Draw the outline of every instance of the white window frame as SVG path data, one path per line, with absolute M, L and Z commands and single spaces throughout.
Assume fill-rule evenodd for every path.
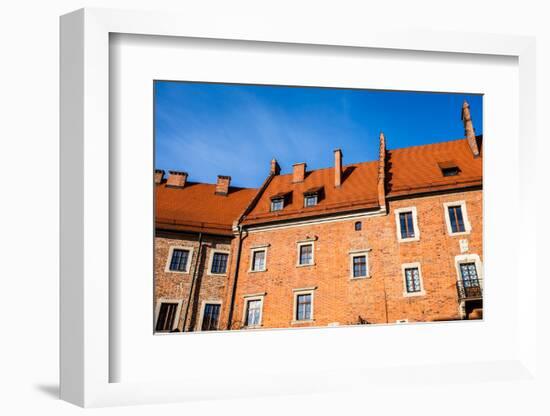
M 365 249 L 361 250 L 353 250 L 349 252 L 350 262 L 350 280 L 358 280 L 370 278 L 371 276 L 370 272 L 369 253 L 372 249 Z M 353 261 L 355 257 L 366 256 L 366 276 L 354 277 L 354 263 Z
M 309 287 L 303 288 L 293 289 L 293 296 L 294 298 L 291 324 L 299 324 L 313 322 L 315 321 L 314 307 L 315 301 L 315 292 L 318 287 Z M 297 300 L 299 295 L 306 295 L 311 294 L 311 314 L 310 319 L 306 320 L 297 320 L 297 310 L 298 302 Z
M 461 201 L 449 202 L 443 203 L 445 220 L 447 227 L 448 234 L 451 236 L 455 236 L 466 235 L 471 233 L 471 225 L 469 221 L 467 212 L 466 201 L 460 200 Z M 453 232 L 452 229 L 449 214 L 449 206 L 460 206 L 461 208 L 463 219 L 465 231 L 461 232 Z
M 270 211 L 272 212 L 276 212 L 281 211 L 284 209 L 285 203 L 285 198 L 283 197 L 279 197 L 281 198 L 277 198 L 271 199 L 270 204 Z M 274 201 L 282 201 L 282 208 L 280 209 L 275 210 L 273 209 L 273 205 Z
M 229 270 L 230 264 L 230 250 L 224 249 L 211 249 L 210 252 L 209 261 L 207 271 L 207 275 L 214 276 L 227 276 Z M 224 273 L 214 273 L 212 272 L 212 268 L 214 256 L 217 253 L 227 254 L 228 258 L 227 259 L 227 263 L 226 272 Z
M 401 269 L 403 284 L 403 297 L 411 297 L 422 296 L 426 295 L 424 283 L 423 281 L 422 270 L 420 262 L 414 262 L 412 263 L 405 263 L 401 265 Z M 405 270 L 409 268 L 418 268 L 420 284 L 422 289 L 418 292 L 408 293 L 407 288 L 406 275 Z
M 310 208 L 318 205 L 319 201 L 319 197 L 318 193 L 311 193 L 313 194 L 304 195 L 303 206 L 305 208 Z M 306 202 L 307 198 L 311 198 L 309 197 L 314 197 L 315 199 L 315 203 L 312 205 L 307 205 Z
M 309 240 L 298 241 L 296 244 L 297 249 L 296 252 L 297 252 L 296 267 L 310 267 L 315 265 L 315 240 L 313 239 L 307 239 Z M 311 263 L 303 264 L 300 263 L 300 253 L 301 247 L 307 245 L 311 245 L 312 247 L 312 254 Z
M 394 211 L 396 226 L 397 238 L 398 242 L 403 243 L 407 242 L 420 241 L 420 232 L 418 224 L 418 219 L 417 210 L 415 206 L 410 207 L 406 207 L 395 209 Z M 412 212 L 413 219 L 413 223 L 414 237 L 408 238 L 402 238 L 401 233 L 401 226 L 399 217 L 401 213 L 405 213 L 407 212 Z
M 193 260 L 194 247 L 190 246 L 170 246 L 166 264 L 165 267 L 165 272 L 168 273 L 186 274 L 190 274 L 191 265 L 193 264 L 192 260 Z M 189 251 L 189 253 L 186 266 L 184 271 L 170 270 L 170 266 L 173 253 L 176 249 Z
M 264 300 L 266 293 L 262 293 L 250 294 L 243 296 L 244 300 L 243 304 L 243 313 L 242 318 L 243 316 L 242 324 L 243 322 L 243 328 L 251 329 L 258 328 L 262 327 L 263 323 L 263 312 Z M 257 301 L 260 300 L 260 314 L 259 323 L 254 325 L 247 325 L 246 322 L 248 313 L 248 305 L 250 301 Z
M 159 316 L 160 309 L 162 303 L 176 303 L 178 304 L 172 327 L 172 331 L 177 328 L 178 328 L 180 316 L 182 308 L 183 300 L 181 299 L 160 298 L 157 301 L 155 309 L 155 315 L 154 326 L 153 330 L 154 334 L 159 334 L 168 333 L 171 331 L 157 331 L 156 329 Z
M 269 244 L 266 245 L 256 246 L 250 248 L 250 255 L 249 268 L 248 272 L 251 273 L 263 272 L 267 271 L 267 266 L 268 252 Z M 264 260 L 264 265 L 263 269 L 260 269 L 256 270 L 252 267 L 254 267 L 254 253 L 258 252 L 262 252 L 260 251 L 265 251 Z
M 218 323 L 216 329 L 219 330 L 220 318 L 221 320 L 222 304 L 223 304 L 221 300 L 203 300 L 201 303 L 198 325 L 196 329 L 196 331 L 201 331 L 202 333 L 202 327 L 205 309 L 205 308 L 207 304 L 211 304 L 220 305 L 220 317 L 219 315 Z

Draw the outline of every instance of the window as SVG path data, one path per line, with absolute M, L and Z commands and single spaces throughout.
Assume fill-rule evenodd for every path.
M 438 164 L 443 176 L 446 177 L 455 176 L 459 174 L 460 170 L 456 162 L 452 161 L 448 161 L 446 162 L 442 162 L 438 163 Z
M 308 294 L 298 294 L 296 297 L 296 318 L 295 316 L 296 321 L 303 321 L 312 319 L 312 296 L 309 292 Z
M 212 274 L 226 274 L 227 270 L 228 257 L 228 253 L 224 252 L 213 252 L 212 257 L 210 270 Z
M 415 237 L 414 231 L 413 220 L 413 216 L 412 212 L 404 212 L 399 214 L 400 227 L 401 237 L 402 239 L 413 238 Z
M 251 270 L 254 271 L 265 271 L 266 269 L 266 251 L 267 250 L 264 249 L 260 250 L 253 250 L 252 253 L 252 259 Z
M 471 227 L 468 218 L 465 201 L 458 201 L 443 204 L 444 206 L 444 211 L 445 219 L 449 235 L 458 235 L 467 234 L 471 231 Z
M 475 262 L 470 262 L 466 263 L 461 263 L 460 266 L 461 277 L 464 287 L 468 288 L 473 287 L 479 287 L 480 283 L 478 278 L 476 266 Z
M 360 221 L 356 221 L 358 222 L 355 222 L 354 227 L 355 231 L 360 231 L 362 228 L 362 223 Z
M 162 302 L 158 311 L 156 327 L 156 331 L 161 332 L 170 331 L 174 329 L 176 323 L 176 318 L 179 304 L 176 302 Z
M 418 241 L 420 236 L 417 219 L 417 214 L 416 207 L 409 207 L 405 208 L 400 208 L 395 210 L 395 214 L 397 231 L 397 237 L 399 242 Z
M 353 277 L 356 278 L 363 277 L 367 277 L 367 259 L 366 255 L 356 255 L 358 256 L 353 256 Z
M 313 244 L 311 243 L 307 243 L 303 244 L 299 244 L 299 265 L 312 265 L 313 263 Z
M 283 209 L 284 205 L 284 198 L 275 198 L 277 199 L 272 199 L 271 204 L 271 211 L 278 211 Z
M 310 195 L 306 195 L 304 198 L 304 207 L 309 207 L 317 205 L 318 199 L 318 198 L 317 194 L 312 194 Z
M 246 301 L 245 325 L 249 327 L 260 326 L 261 324 L 262 303 L 262 299 L 250 299 Z
M 456 206 L 448 206 L 449 219 L 452 233 L 457 233 L 465 231 L 464 221 L 462 213 L 462 209 L 460 205 Z
M 407 293 L 413 293 L 421 291 L 421 287 L 419 269 L 415 267 L 415 268 L 405 268 L 406 289 Z
M 173 248 L 171 254 L 171 258 L 169 266 L 169 270 L 171 271 L 184 272 L 188 272 L 188 263 L 190 256 L 190 250 L 184 249 Z
M 216 303 L 206 303 L 204 306 L 202 323 L 201 328 L 202 331 L 209 331 L 218 329 L 219 320 L 221 305 Z

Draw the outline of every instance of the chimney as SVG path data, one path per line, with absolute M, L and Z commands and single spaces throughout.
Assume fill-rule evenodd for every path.
M 467 140 L 474 157 L 479 157 L 479 150 L 472 121 L 470 112 L 470 108 L 468 102 L 464 101 L 462 109 L 462 113 L 461 117 L 464 124 L 465 136 Z
M 217 183 L 215 189 L 215 194 L 220 195 L 226 196 L 228 193 L 231 180 L 231 176 L 218 175 L 217 179 Z
M 334 186 L 336 187 L 340 187 L 342 182 L 342 170 L 343 154 L 341 150 L 342 149 L 338 149 L 334 150 Z
M 385 192 L 385 180 L 386 158 L 386 143 L 385 136 L 383 132 L 381 132 L 379 138 L 379 155 L 378 178 L 377 187 L 379 207 L 386 207 Z
M 170 187 L 177 187 L 182 188 L 185 186 L 187 179 L 188 175 L 186 172 L 176 171 L 169 171 L 169 175 L 167 180 L 166 185 Z
M 279 175 L 280 173 L 280 166 L 275 158 L 274 157 L 271 161 L 270 170 L 270 174 L 273 175 Z
M 306 167 L 306 163 L 301 162 L 303 163 L 298 163 L 293 165 L 293 183 L 303 182 L 305 178 Z
M 156 184 L 160 184 L 162 181 L 164 177 L 165 172 L 164 171 L 164 170 L 159 169 L 155 169 L 155 173 L 154 177 L 155 181 Z

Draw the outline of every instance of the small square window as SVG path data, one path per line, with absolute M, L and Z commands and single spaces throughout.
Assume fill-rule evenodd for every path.
M 187 265 L 189 257 L 189 250 L 179 249 L 173 249 L 169 269 L 171 271 L 187 272 Z
M 255 250 L 257 251 L 253 251 L 252 258 L 252 265 L 251 270 L 254 271 L 264 271 L 266 263 L 265 264 L 266 252 L 265 250 Z
M 442 168 L 442 173 L 444 177 L 456 176 L 458 175 L 460 171 L 458 167 L 456 166 L 452 167 Z
M 313 263 L 313 244 L 303 244 L 299 246 L 299 265 L 312 265 Z
M 279 211 L 283 209 L 284 207 L 284 198 L 276 198 L 271 201 L 271 211 Z
M 304 205 L 305 207 L 309 207 L 317 205 L 318 201 L 318 197 L 317 194 L 314 194 L 310 195 L 306 195 L 304 198 Z
M 355 231 L 360 231 L 362 228 L 362 223 L 360 221 L 356 221 L 354 225 Z

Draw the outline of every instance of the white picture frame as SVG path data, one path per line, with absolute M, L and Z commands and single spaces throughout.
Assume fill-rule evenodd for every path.
M 238 24 L 215 18 L 208 27 L 186 14 L 161 13 L 99 9 L 83 9 L 61 17 L 61 238 L 60 391 L 62 399 L 84 407 L 166 402 L 276 394 L 314 393 L 352 389 L 372 392 L 398 378 L 402 384 L 427 386 L 432 383 L 507 381 L 519 385 L 527 380 L 535 390 L 543 382 L 537 372 L 537 328 L 536 324 L 537 304 L 535 300 L 537 281 L 535 238 L 536 218 L 530 208 L 534 204 L 535 186 L 533 178 L 536 162 L 535 39 L 530 37 L 468 33 L 434 33 L 418 31 L 384 31 L 366 28 L 360 30 L 336 31 L 326 27 L 312 26 L 305 32 L 299 25 L 281 27 L 274 22 L 242 19 Z M 513 355 L 497 361 L 443 362 L 436 366 L 420 362 L 416 368 L 343 366 L 305 374 L 306 381 L 297 382 L 293 368 L 287 366 L 259 381 L 255 379 L 251 383 L 222 374 L 213 382 L 201 377 L 164 381 L 130 382 L 110 382 L 114 376 L 110 368 L 120 357 L 109 347 L 112 338 L 117 336 L 117 328 L 109 323 L 118 306 L 110 304 L 117 289 L 108 278 L 117 264 L 117 258 L 110 258 L 110 225 L 118 218 L 111 216 L 109 118 L 109 36 L 116 33 L 258 42 L 276 42 L 281 44 L 326 45 L 336 48 L 369 48 L 389 50 L 427 51 L 443 54 L 502 55 L 517 58 L 519 71 L 519 141 L 527 145 L 518 146 L 519 183 L 519 226 L 515 231 L 518 245 L 513 247 L 522 276 L 522 285 L 517 290 L 518 320 L 523 325 L 513 327 L 518 342 Z M 323 330 L 327 337 L 335 337 L 336 331 L 350 335 L 352 329 L 331 328 Z M 278 330 L 260 333 L 265 340 L 280 336 Z M 409 332 L 426 325 L 402 325 L 399 330 Z M 301 330 L 305 337 L 315 337 L 318 332 Z M 239 334 L 207 334 L 211 336 L 243 337 Z M 160 337 L 167 344 L 176 338 Z M 426 333 L 422 342 L 429 342 L 430 333 Z M 455 326 L 458 333 L 463 327 Z

